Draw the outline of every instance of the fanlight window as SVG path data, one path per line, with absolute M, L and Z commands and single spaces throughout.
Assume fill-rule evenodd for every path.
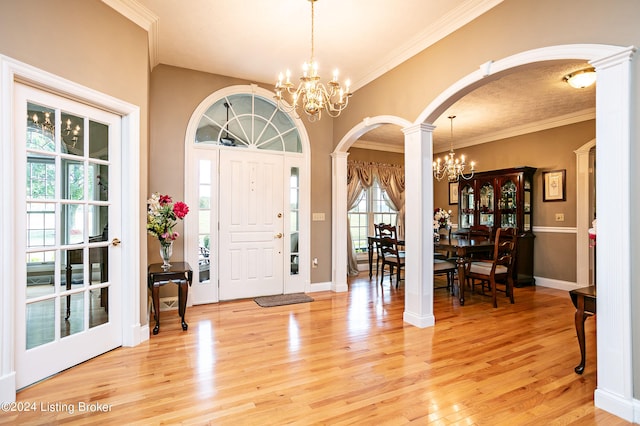
M 290 117 L 269 100 L 254 94 L 233 94 L 220 99 L 210 106 L 200 119 L 194 143 L 287 152 L 302 152 L 302 147 L 298 131 Z

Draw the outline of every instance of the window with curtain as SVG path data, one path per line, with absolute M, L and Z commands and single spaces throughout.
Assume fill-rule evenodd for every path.
M 354 248 L 357 253 L 362 253 L 367 252 L 367 236 L 374 234 L 374 224 L 379 223 L 384 223 L 397 225 L 397 218 L 398 212 L 390 207 L 390 201 L 386 193 L 381 187 L 376 178 L 372 186 L 362 191 L 359 199 L 355 207 L 348 212 L 350 227 L 350 231 Z

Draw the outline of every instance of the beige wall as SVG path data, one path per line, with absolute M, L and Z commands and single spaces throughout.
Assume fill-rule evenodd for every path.
M 350 161 L 373 162 L 398 165 L 404 166 L 404 153 L 398 153 L 381 151 L 358 148 L 350 148 L 348 152 L 349 152 L 348 160 Z
M 580 3 L 580 18 L 576 19 L 575 4 L 550 0 L 509 0 L 501 3 L 472 22 L 357 91 L 350 100 L 349 106 L 335 122 L 334 137 L 337 141 L 365 117 L 374 117 L 380 115 L 392 115 L 414 121 L 430 102 L 461 78 L 477 70 L 485 62 L 498 60 L 532 49 L 565 44 L 582 43 L 596 43 L 626 46 L 639 44 L 640 28 L 635 21 L 640 14 L 640 3 L 635 0 L 617 0 L 612 8 L 611 3 L 598 0 L 585 0 Z
M 151 74 L 149 178 L 149 193 L 158 191 L 170 194 L 180 200 L 184 199 L 184 156 L 186 127 L 196 107 L 207 97 L 217 90 L 234 85 L 246 85 L 252 82 L 243 80 L 164 65 L 158 65 Z M 332 120 L 323 118 L 320 122 L 310 123 L 303 119 L 310 140 L 311 150 L 311 212 L 325 212 L 325 221 L 311 221 L 311 258 L 318 258 L 318 267 L 311 269 L 311 283 L 331 282 L 331 182 Z M 158 242 L 149 240 L 149 261 L 159 261 Z M 174 251 L 176 260 L 180 260 L 183 252 L 182 239 L 178 239 Z M 269 91 L 273 89 L 272 84 L 260 84 Z M 176 289 L 163 289 L 168 295 Z M 178 232 L 182 232 L 180 222 Z
M 148 44 L 146 31 L 125 18 L 98 0 L 60 0 L 52 1 L 30 0 L 12 1 L 0 0 L 0 53 L 69 80 L 140 107 L 140 141 L 141 161 L 138 167 L 141 185 L 140 205 L 144 205 L 147 179 L 148 119 Z M 142 225 L 141 235 L 127 237 L 141 239 L 140 265 L 146 265 L 146 231 Z M 141 297 L 141 324 L 147 324 L 147 297 Z M 146 267 L 142 267 L 139 278 L 141 294 L 146 295 Z M 143 225 L 147 221 L 143 208 L 139 219 Z
M 457 155 L 463 155 L 476 162 L 478 172 L 520 166 L 529 166 L 537 168 L 534 178 L 533 197 L 533 227 L 576 227 L 576 157 L 574 151 L 595 138 L 595 119 L 583 122 L 456 150 Z M 534 245 L 534 276 L 572 282 L 576 282 L 576 234 L 539 232 Z M 542 202 L 542 172 L 547 171 L 566 169 L 566 201 Z M 448 206 L 448 182 L 442 181 L 434 184 L 434 206 L 447 207 L 453 211 L 454 223 L 457 223 L 457 206 Z M 565 222 L 555 222 L 555 213 L 564 213 Z
M 173 70 L 156 69 L 152 75 L 151 101 L 155 107 L 148 123 L 148 93 L 147 41 L 145 32 L 97 0 L 15 1 L 2 0 L 0 7 L 0 53 L 25 62 L 141 107 L 141 156 L 140 173 L 143 187 L 140 200 L 142 207 L 150 191 L 164 190 L 173 192 L 177 198 L 183 195 L 183 163 L 175 161 L 171 179 L 160 166 L 167 158 L 182 159 L 185 119 L 206 95 L 237 80 L 201 73 Z M 330 152 L 342 137 L 366 116 L 393 115 L 413 121 L 426 106 L 456 81 L 476 70 L 481 64 L 540 47 L 578 43 L 597 43 L 624 46 L 640 46 L 640 28 L 637 24 L 640 8 L 638 0 L 617 0 L 613 2 L 598 0 L 582 0 L 578 18 L 574 3 L 551 0 L 507 0 L 471 23 L 356 92 L 340 119 L 308 125 L 312 148 L 312 211 L 331 212 L 330 191 Z M 312 257 L 319 257 L 320 267 L 313 272 L 312 282 L 328 282 L 331 276 L 330 253 L 330 220 L 312 223 Z M 640 389 L 640 327 L 634 327 L 635 389 Z M 541 226 L 549 222 L 547 214 L 557 207 L 538 204 L 535 217 Z M 146 265 L 147 237 L 140 234 L 142 252 L 139 263 Z M 483 170 L 491 170 L 491 160 L 478 154 Z M 639 262 L 632 261 L 632 279 L 637 282 Z M 640 162 L 640 150 L 634 146 L 631 153 L 633 162 Z M 636 59 L 633 66 L 634 81 L 640 81 L 640 72 Z M 640 292 L 634 284 L 633 291 L 634 304 L 640 304 Z M 522 161 L 532 166 L 557 168 L 555 163 L 545 162 L 537 165 Z M 640 205 L 640 198 L 632 194 L 631 205 Z M 640 99 L 640 85 L 635 85 L 634 99 Z M 640 121 L 640 111 L 633 109 L 634 122 Z M 149 187 L 147 191 L 147 152 L 149 152 Z M 144 279 L 140 276 L 141 294 L 146 294 Z M 568 217 L 566 209 L 566 224 L 575 223 L 575 217 Z M 150 123 L 151 144 L 148 145 L 147 124 Z M 639 230 L 635 226 L 631 231 L 636 236 Z M 632 248 L 632 259 L 638 251 Z M 168 77 L 175 72 L 176 80 Z

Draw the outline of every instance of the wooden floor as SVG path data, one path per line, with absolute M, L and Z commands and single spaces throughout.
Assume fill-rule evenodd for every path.
M 567 292 L 537 287 L 516 289 L 514 306 L 501 296 L 498 309 L 493 309 L 488 296 L 469 295 L 464 308 L 443 288 L 434 292 L 435 327 L 420 329 L 403 322 L 404 298 L 403 283 L 399 289 L 378 285 L 362 275 L 351 282 L 348 293 L 313 292 L 313 303 L 262 308 L 250 299 L 188 308 L 189 331 L 183 332 L 176 311 L 162 313 L 161 333 L 136 347 L 117 349 L 19 392 L 17 401 L 34 403 L 35 412 L 0 413 L 0 423 L 25 424 L 181 424 L 250 425 L 315 424 L 400 425 L 409 423 L 443 425 L 619 425 L 628 423 L 593 406 L 593 395 L 596 385 L 595 319 L 587 319 L 587 365 L 582 377 L 572 370 L 580 360 L 573 319 L 574 310 Z M 108 412 L 78 412 L 82 408 L 101 408 Z

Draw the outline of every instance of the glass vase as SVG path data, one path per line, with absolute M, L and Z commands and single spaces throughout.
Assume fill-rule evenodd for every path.
M 171 266 L 169 262 L 172 255 L 173 241 L 166 243 L 160 243 L 160 253 L 163 263 L 162 267 L 164 270 L 168 270 Z

